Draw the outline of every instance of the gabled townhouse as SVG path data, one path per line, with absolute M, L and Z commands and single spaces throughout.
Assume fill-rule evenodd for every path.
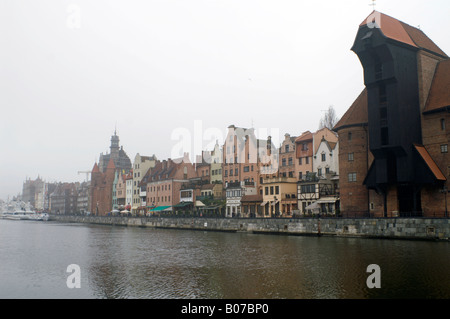
M 147 171 L 151 168 L 154 167 L 157 159 L 156 159 L 155 155 L 151 156 L 141 156 L 138 152 L 134 158 L 133 167 L 133 180 L 132 203 L 132 213 L 136 214 L 138 210 L 145 210 L 145 205 L 141 199 L 146 197 L 145 190 L 145 184 L 142 188 L 140 184 Z M 143 192 L 141 195 L 141 191 Z
M 253 128 L 248 129 L 237 127 L 231 124 L 228 128 L 228 133 L 222 149 L 223 156 L 222 165 L 222 177 L 224 188 L 227 183 L 232 183 L 247 182 L 254 183 L 258 194 L 262 194 L 262 178 L 266 176 L 276 175 L 278 171 L 278 151 L 272 142 L 270 136 L 265 140 L 257 139 Z
M 185 154 L 184 158 L 174 160 L 170 159 L 156 162 L 155 166 L 148 170 L 146 180 L 147 180 L 146 193 L 147 212 L 154 213 L 159 213 L 162 211 L 173 211 L 175 205 L 180 204 L 180 190 L 184 182 L 185 184 L 189 179 L 197 177 L 197 173 L 193 164 L 189 160 L 189 156 Z

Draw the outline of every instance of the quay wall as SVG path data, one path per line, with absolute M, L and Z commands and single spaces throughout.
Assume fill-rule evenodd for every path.
M 272 218 L 201 218 L 140 217 L 86 216 L 52 215 L 50 220 L 69 223 L 81 223 L 136 227 L 177 229 L 209 231 L 244 232 L 263 234 L 292 235 L 303 236 L 328 236 L 374 238 L 397 239 L 430 240 L 450 241 L 450 219 L 446 218 L 339 218 L 306 218 L 294 219 Z

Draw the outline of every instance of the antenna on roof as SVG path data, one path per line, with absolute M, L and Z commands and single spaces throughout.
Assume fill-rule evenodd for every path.
M 371 6 L 372 6 L 374 11 L 375 11 L 376 4 L 376 0 L 372 0 L 372 3 L 368 5 Z

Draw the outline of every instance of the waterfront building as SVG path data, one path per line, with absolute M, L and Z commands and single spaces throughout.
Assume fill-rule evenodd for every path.
M 77 201 L 78 195 L 78 191 L 76 183 L 59 183 L 55 189 L 50 196 L 50 209 L 51 213 L 56 214 L 64 214 L 68 215 L 77 213 L 78 202 Z
M 333 173 L 337 175 L 339 174 L 339 151 L 337 139 L 338 139 L 336 135 L 336 141 L 333 142 L 326 139 L 323 135 L 322 138 L 317 144 L 317 149 L 313 157 L 313 169 L 317 176 L 321 177 L 327 174 Z
M 116 131 L 114 131 L 114 135 L 111 136 L 110 153 L 103 154 L 102 152 L 100 155 L 98 165 L 100 171 L 105 172 L 111 158 L 112 159 L 117 170 L 121 170 L 127 172 L 132 168 L 131 162 L 128 156 L 124 150 L 122 146 L 118 145 L 120 140 L 118 135 Z
M 222 160 L 223 158 L 222 149 L 219 145 L 217 141 L 216 142 L 215 146 L 211 154 L 210 162 L 211 166 L 210 171 L 211 169 L 210 179 L 211 183 L 217 183 L 222 184 L 223 180 L 222 179 Z
M 241 200 L 243 196 L 248 195 L 257 195 L 258 191 L 255 182 L 247 181 L 236 182 L 227 182 L 224 189 L 226 196 L 225 198 L 226 200 L 225 217 L 241 217 Z
M 146 193 L 146 201 L 148 208 L 147 212 L 157 213 L 163 210 L 172 211 L 175 205 L 180 204 L 180 190 L 183 183 L 187 183 L 189 179 L 197 177 L 197 174 L 194 165 L 189 160 L 188 154 L 185 154 L 184 158 L 174 160 L 170 159 L 156 162 L 155 166 L 148 171 L 146 175 L 147 188 Z
M 297 179 L 301 180 L 309 173 L 313 171 L 312 163 L 313 151 L 313 135 L 310 131 L 306 131 L 295 139 L 296 149 L 296 155 L 298 171 Z
M 110 154 L 100 154 L 99 164 L 95 163 L 95 164 L 91 172 L 90 199 L 90 212 L 97 215 L 107 215 L 113 210 L 113 187 L 116 176 L 116 171 L 122 174 L 128 173 L 132 168 L 130 159 L 126 154 L 122 147 L 119 146 L 119 138 L 115 131 L 113 136 L 111 137 Z
M 291 136 L 287 132 L 283 141 L 280 147 L 279 152 L 279 171 L 278 175 L 281 177 L 296 178 L 297 180 L 299 176 L 300 168 L 299 163 L 296 157 L 296 145 L 295 141 L 297 137 Z
M 126 181 L 125 179 L 127 175 L 120 172 L 116 172 L 117 176 L 116 191 L 116 208 L 120 210 L 125 208 L 126 200 Z
M 121 172 L 116 170 L 115 173 L 112 189 L 112 210 L 116 210 L 118 209 L 117 198 L 117 189 L 118 178 L 120 173 Z
M 272 177 L 263 179 L 263 192 L 261 205 L 263 208 L 263 217 L 291 217 L 296 209 L 297 210 L 298 203 L 297 198 L 297 179 L 293 177 Z
M 113 184 L 115 177 L 116 168 L 114 162 L 112 158 L 110 158 L 108 165 L 106 168 L 105 172 L 100 171 L 99 166 L 95 163 L 91 173 L 90 198 L 90 212 L 95 215 L 105 215 L 109 214 L 112 210 L 112 204 Z
M 263 209 L 261 205 L 263 201 L 263 197 L 260 193 L 255 195 L 243 195 L 241 198 L 241 213 L 242 217 L 254 218 L 257 217 L 263 217 Z
M 338 189 L 339 177 L 333 172 L 331 171 L 320 176 L 315 172 L 308 173 L 303 179 L 297 182 L 298 212 L 301 214 L 330 214 L 334 215 L 339 212 L 339 193 Z
M 129 173 L 124 175 L 124 179 L 126 191 L 125 200 L 125 209 L 129 211 L 131 211 L 133 195 L 133 170 L 129 170 L 131 171 Z
M 207 151 L 202 151 L 202 156 L 198 155 L 197 158 L 195 165 L 196 172 L 198 177 L 203 181 L 207 183 L 210 183 L 211 179 L 211 165 L 210 161 L 211 157 L 211 153 Z
M 80 184 L 77 188 L 77 204 L 76 213 L 82 214 L 86 214 L 89 210 L 89 197 L 90 181 L 85 181 Z
M 38 176 L 35 180 L 31 180 L 30 178 L 26 179 L 23 183 L 22 194 L 22 201 L 30 205 L 34 209 L 36 209 L 36 196 L 38 199 L 38 205 L 40 210 L 43 205 L 43 201 L 44 199 L 43 194 L 45 182 Z
M 223 185 L 230 183 L 249 182 L 254 184 L 258 193 L 262 194 L 262 178 L 269 176 L 276 175 L 278 171 L 278 151 L 272 142 L 270 135 L 267 140 L 257 139 L 253 128 L 250 129 L 237 127 L 231 124 L 228 128 L 228 133 L 223 146 L 222 172 Z
M 155 155 L 151 156 L 142 156 L 138 153 L 137 153 L 134 160 L 133 167 L 133 178 L 132 209 L 131 207 L 133 213 L 137 213 L 138 210 L 145 210 L 146 206 L 145 202 L 146 194 L 146 185 L 140 185 L 143 178 L 145 176 L 149 169 L 154 167 L 157 159 Z
M 444 216 L 448 209 L 447 204 L 449 161 L 447 146 L 450 138 L 447 132 L 448 117 L 447 110 L 450 104 L 449 90 L 450 84 L 448 56 L 428 37 L 419 29 L 379 12 L 374 11 L 359 27 L 352 49 L 358 57 L 364 70 L 364 80 L 365 88 L 334 128 L 339 134 L 339 156 L 341 212 L 345 214 L 364 216 Z

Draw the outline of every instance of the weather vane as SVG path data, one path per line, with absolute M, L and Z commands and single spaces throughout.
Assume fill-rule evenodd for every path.
M 368 5 L 372 6 L 374 11 L 375 11 L 376 4 L 376 0 L 372 0 L 372 3 Z

